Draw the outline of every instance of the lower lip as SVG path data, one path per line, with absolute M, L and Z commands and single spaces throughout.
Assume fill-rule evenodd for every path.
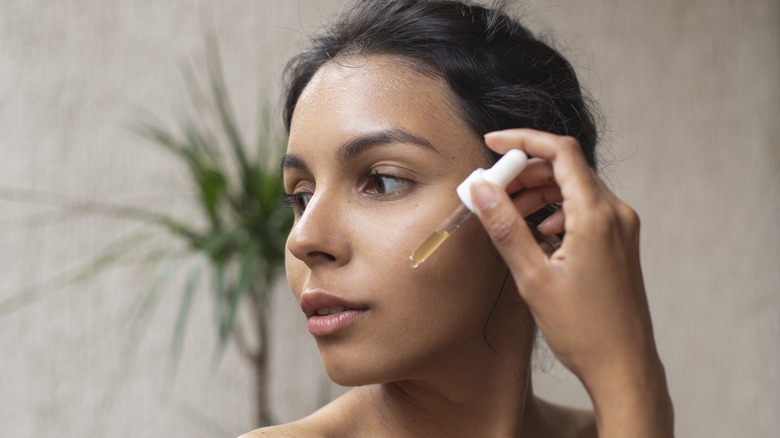
M 326 315 L 314 315 L 309 318 L 308 323 L 308 329 L 311 334 L 315 336 L 325 336 L 335 334 L 345 329 L 354 323 L 365 314 L 366 310 L 348 310 L 338 313 Z

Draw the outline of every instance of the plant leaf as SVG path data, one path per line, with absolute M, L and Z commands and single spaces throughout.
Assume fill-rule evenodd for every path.
M 218 342 L 220 353 L 224 350 L 235 323 L 237 311 L 244 297 L 252 286 L 257 274 L 256 270 L 257 268 L 256 264 L 259 253 L 257 243 L 251 242 L 246 246 L 242 256 L 238 280 L 235 289 L 231 295 L 223 294 L 227 299 L 227 312 L 222 317 L 220 321 Z
M 28 287 L 6 299 L 0 302 L 0 317 L 5 316 L 48 295 L 57 291 L 68 284 L 77 284 L 95 277 L 107 267 L 112 265 L 142 245 L 150 236 L 145 233 L 133 233 L 109 244 L 97 255 L 79 267 L 61 274 L 46 282 Z
M 208 256 L 204 254 L 198 254 L 195 258 L 194 266 L 190 271 L 183 290 L 181 301 L 176 321 L 172 343 L 172 358 L 171 371 L 175 372 L 178 367 L 185 337 L 185 329 L 192 305 L 194 293 L 204 267 L 208 262 Z
M 238 130 L 233 115 L 229 98 L 222 71 L 222 64 L 220 55 L 218 45 L 213 39 L 207 39 L 207 57 L 210 76 L 211 89 L 219 120 L 237 164 L 237 169 L 240 173 L 242 183 L 246 181 L 249 167 L 245 151 L 244 143 Z

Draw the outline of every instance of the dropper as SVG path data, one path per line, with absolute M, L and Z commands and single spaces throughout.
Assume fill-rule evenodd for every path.
M 461 202 L 433 232 L 413 251 L 408 260 L 410 267 L 415 268 L 428 259 L 433 252 L 467 219 L 471 216 L 474 211 L 470 190 L 473 182 L 483 179 L 504 188 L 520 173 L 527 163 L 527 155 L 518 149 L 512 149 L 503 156 L 489 169 L 477 169 L 457 187 L 457 193 Z

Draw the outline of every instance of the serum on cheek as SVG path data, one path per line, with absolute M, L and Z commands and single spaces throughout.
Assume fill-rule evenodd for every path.
M 477 169 L 457 187 L 457 193 L 462 202 L 409 256 L 408 263 L 410 267 L 415 268 L 428 259 L 431 254 L 467 219 L 471 216 L 474 211 L 470 193 L 471 184 L 478 180 L 485 180 L 505 188 L 523 169 L 527 163 L 527 156 L 521 150 L 513 149 L 508 152 L 489 169 Z

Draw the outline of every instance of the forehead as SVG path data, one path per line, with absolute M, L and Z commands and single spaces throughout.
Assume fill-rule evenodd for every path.
M 339 100 L 349 99 L 352 104 L 363 102 L 372 106 L 364 109 L 379 108 L 386 109 L 387 105 L 405 106 L 407 110 L 421 106 L 433 109 L 454 111 L 452 93 L 442 76 L 434 74 L 432 68 L 424 70 L 416 67 L 416 62 L 402 57 L 380 56 L 355 56 L 337 58 L 325 64 L 318 70 L 300 96 L 298 103 L 310 103 L 319 97 L 323 97 L 335 103 Z
M 301 94 L 293 114 L 290 132 L 290 145 L 294 146 L 302 141 L 308 143 L 315 135 L 320 143 L 333 133 L 345 136 L 364 134 L 368 130 L 401 128 L 421 134 L 435 144 L 456 135 L 474 140 L 478 137 L 468 128 L 458 114 L 452 92 L 443 77 L 422 71 L 405 58 L 382 56 L 350 56 L 328 62 L 319 69 Z M 335 141 L 340 139 L 328 138 Z

